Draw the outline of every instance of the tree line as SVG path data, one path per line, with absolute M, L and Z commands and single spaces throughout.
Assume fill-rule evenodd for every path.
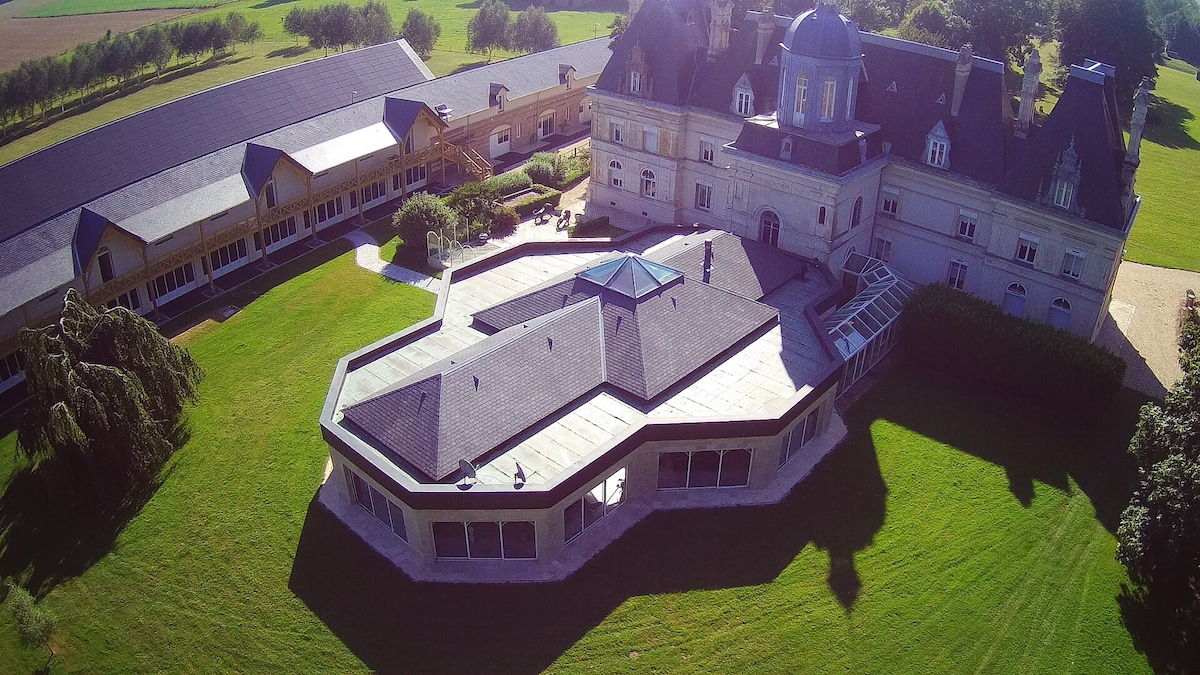
M 45 57 L 24 61 L 14 70 L 0 74 L 0 122 L 5 127 L 18 118 L 31 118 L 38 108 L 44 116 L 50 108 L 61 106 L 72 93 L 83 97 L 97 90 L 106 90 L 115 83 L 118 87 L 152 66 L 159 76 L 175 57 L 197 59 L 205 53 L 218 54 L 238 43 L 251 44 L 264 36 L 258 22 L 249 22 L 239 13 L 230 13 L 225 19 L 215 18 L 210 20 L 151 25 L 131 33 L 123 32 L 113 35 L 110 31 L 103 39 L 77 45 L 69 55 Z
M 369 0 L 364 6 L 355 8 L 346 2 L 325 5 L 312 9 L 300 7 L 293 8 L 283 19 L 284 31 L 297 38 L 306 37 L 311 47 L 339 51 L 349 46 L 359 47 L 384 43 L 397 39 L 388 7 L 378 0 Z
M 467 25 L 467 46 L 470 51 L 488 54 L 489 62 L 495 49 L 504 49 L 528 53 L 549 49 L 559 44 L 557 28 L 542 7 L 531 6 L 523 10 L 513 20 L 510 8 L 500 0 L 485 0 Z

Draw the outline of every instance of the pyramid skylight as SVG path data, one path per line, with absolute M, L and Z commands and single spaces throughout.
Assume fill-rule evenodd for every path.
M 678 270 L 646 260 L 634 254 L 626 254 L 625 256 L 605 262 L 578 273 L 578 277 L 627 296 L 636 299 L 665 286 L 684 275 Z

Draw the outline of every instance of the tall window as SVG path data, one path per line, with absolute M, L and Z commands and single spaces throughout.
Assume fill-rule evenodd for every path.
M 97 261 L 102 282 L 108 282 L 114 278 L 114 270 L 112 262 L 111 252 L 107 247 L 101 247 L 97 254 Z
M 872 247 L 872 257 L 886 262 L 890 262 L 890 258 L 892 246 L 892 241 L 886 238 L 877 236 L 874 240 Z
M 949 266 L 947 280 L 947 285 L 957 290 L 964 290 L 967 268 L 966 263 L 960 260 L 952 260 Z
M 699 161 L 709 164 L 713 164 L 715 156 L 715 142 L 711 139 L 701 138 L 699 144 Z
M 631 94 L 641 94 L 641 75 L 639 71 L 635 70 L 631 70 L 629 76 L 629 90 Z
M 1064 298 L 1060 297 L 1054 300 L 1051 304 L 1049 314 L 1050 323 L 1055 327 L 1061 330 L 1068 330 L 1070 324 L 1071 306 L 1069 301 Z
M 1066 209 L 1071 208 L 1074 197 L 1074 185 L 1066 179 L 1060 179 L 1055 181 L 1053 196 L 1054 205 Z
M 622 166 L 620 162 L 616 160 L 612 160 L 609 164 L 609 174 L 610 184 L 614 187 L 619 188 L 623 188 L 623 181 Z
M 623 143 L 623 135 L 624 127 L 623 122 L 613 121 L 610 124 L 610 137 L 612 142 L 620 144 Z
M 823 225 L 826 223 L 827 215 L 827 210 L 825 206 L 821 206 L 818 210 L 818 214 L 817 219 L 818 224 Z
M 975 236 L 978 217 L 974 212 L 966 211 L 960 211 L 958 222 L 957 236 L 969 240 L 973 240 Z
M 735 113 L 744 117 L 750 117 L 753 113 L 753 101 L 752 92 L 744 89 L 740 89 L 735 92 Z
M 401 539 L 407 541 L 403 511 L 386 497 L 348 467 L 343 467 L 349 495 L 352 501 L 374 516 Z
M 1065 250 L 1062 270 L 1062 274 L 1075 279 L 1079 279 L 1081 275 L 1085 259 L 1085 254 L 1077 250 L 1069 248 Z
M 852 79 L 848 84 L 847 91 L 847 95 L 845 117 L 847 121 L 851 120 L 853 115 L 853 102 L 854 82 Z
M 414 136 L 410 133 L 405 139 L 404 147 L 405 149 L 405 154 L 411 154 L 415 151 L 415 147 Z
M 732 449 L 730 450 L 710 450 L 691 452 L 667 452 L 659 455 L 659 470 L 657 486 L 659 490 L 694 488 L 743 487 L 748 485 L 752 454 L 750 449 Z
M 793 144 L 793 140 L 789 137 L 782 140 L 781 144 L 780 155 L 780 160 L 790 161 L 792 156 Z
M 940 167 L 944 167 L 946 162 L 947 146 L 945 142 L 937 140 L 930 140 L 929 145 L 929 151 L 927 157 L 927 163 L 932 166 Z
M 793 123 L 798 126 L 803 125 L 804 121 L 804 114 L 806 109 L 808 94 L 808 80 L 805 74 L 801 73 L 797 78 L 795 104 Z
M 830 77 L 824 81 L 824 90 L 822 100 L 822 121 L 832 121 L 834 114 L 835 101 L 836 93 L 836 78 Z
M 277 200 L 275 186 L 272 179 L 272 181 L 268 181 L 265 187 L 265 196 L 267 208 L 272 208 L 276 206 Z
M 146 284 L 148 294 L 152 300 L 159 299 L 195 282 L 195 274 L 193 262 L 188 262 L 160 276 Z
M 246 240 L 243 238 L 224 246 L 220 247 L 209 254 L 210 268 L 214 272 L 226 266 L 234 263 L 246 257 L 248 253 L 247 249 Z
M 1003 303 L 1003 310 L 1010 315 L 1021 317 L 1025 316 L 1025 307 L 1027 294 L 1026 289 L 1022 284 L 1014 282 L 1009 285 L 1006 291 Z
M 654 173 L 651 170 L 647 169 L 641 173 L 641 196 L 652 198 L 656 197 L 656 182 Z
M 780 221 L 779 217 L 774 211 L 764 211 L 760 219 L 760 241 L 774 247 L 778 247 L 778 243 L 780 230 Z
M 656 155 L 659 151 L 659 134 L 657 129 L 652 127 L 647 127 L 644 129 L 643 142 L 643 147 L 646 152 L 655 153 Z
M 710 211 L 712 207 L 712 186 L 701 183 L 696 183 L 696 190 L 695 205 L 697 209 L 705 211 Z
M 621 468 L 599 483 L 578 499 L 568 504 L 564 510 L 564 541 L 568 542 L 624 503 L 626 468 Z
M 538 127 L 539 139 L 543 139 L 554 134 L 555 130 L 555 116 L 553 112 L 551 112 L 539 118 L 538 123 Z
M 1039 241 L 1035 237 L 1028 235 L 1020 235 L 1016 255 L 1016 260 L 1030 264 L 1035 262 Z
M 850 228 L 852 229 L 858 226 L 861 222 L 862 200 L 861 196 L 856 199 L 852 208 L 850 223 Z
M 799 451 L 816 437 L 820 421 L 820 407 L 810 412 L 805 418 L 796 424 L 793 429 L 784 435 L 778 465 L 783 466 L 786 462 L 797 455 Z
M 897 216 L 899 199 L 899 192 L 891 188 L 883 188 L 882 211 L 893 217 Z

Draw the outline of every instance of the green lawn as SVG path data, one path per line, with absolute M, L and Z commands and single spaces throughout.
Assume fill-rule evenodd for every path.
M 0 164 L 6 163 L 103 124 L 198 91 L 287 65 L 324 56 L 324 50 L 309 50 L 283 31 L 282 19 L 294 7 L 317 7 L 333 0 L 291 0 L 284 2 L 257 0 L 236 0 L 209 11 L 194 14 L 186 20 L 201 20 L 237 11 L 261 25 L 266 38 L 256 45 L 239 47 L 233 56 L 215 62 L 199 72 L 173 78 L 166 84 L 154 84 L 53 124 L 0 146 Z M 487 56 L 466 51 L 466 26 L 478 4 L 453 0 L 386 0 L 398 32 L 409 9 L 418 8 L 433 14 L 442 26 L 441 36 L 427 64 L 435 75 L 441 76 L 469 66 L 484 63 Z M 549 15 L 558 27 L 561 43 L 567 44 L 606 34 L 616 9 L 623 11 L 624 4 L 602 5 L 598 11 L 550 11 Z M 498 50 L 493 59 L 504 58 L 515 54 Z M 361 0 L 355 0 L 352 4 L 361 6 Z M 111 0 L 116 3 L 133 0 Z
M 1172 61 L 1165 67 L 1160 67 L 1145 138 L 1141 148 L 1141 162 L 1138 172 L 1136 190 L 1143 196 L 1143 204 L 1127 244 L 1127 260 L 1159 266 L 1200 271 L 1200 214 L 1188 198 L 1196 194 L 1200 168 L 1200 84 L 1195 77 L 1195 69 L 1182 62 Z
M 233 0 L 59 0 L 44 7 L 39 8 L 22 15 L 28 17 L 48 17 L 150 9 L 180 9 L 213 7 Z

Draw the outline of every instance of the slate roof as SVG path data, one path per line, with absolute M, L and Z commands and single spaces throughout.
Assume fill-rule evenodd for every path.
M 1003 188 L 1009 194 L 1033 201 L 1050 189 L 1052 171 L 1059 156 L 1073 141 L 1081 164 L 1081 178 L 1077 200 L 1086 218 L 1122 232 L 1127 218 L 1121 203 L 1121 172 L 1125 151 L 1124 138 L 1120 129 L 1114 91 L 1114 77 L 1105 73 L 1097 63 L 1090 70 L 1073 65 L 1060 99 L 1040 128 L 1033 129 L 1026 140 L 1014 139 L 1012 149 L 1014 160 L 1010 164 Z
M 702 62 L 707 51 L 708 39 L 704 4 L 698 0 L 646 0 L 625 32 L 613 46 L 612 57 L 597 82 L 597 89 L 616 92 L 620 90 L 620 82 L 634 48 L 640 49 L 646 63 L 644 95 L 652 100 L 680 107 L 690 102 L 698 66 Z
M 345 417 L 351 427 L 437 481 L 455 472 L 459 459 L 476 460 L 598 386 L 608 384 L 648 403 L 759 329 L 778 320 L 778 310 L 670 270 L 665 283 L 635 297 L 619 284 L 614 288 L 596 283 L 584 275 L 597 268 L 628 269 L 630 258 L 618 256 L 474 314 L 477 324 L 498 332 L 398 384 L 394 389 L 346 408 Z M 486 424 L 479 417 L 480 410 L 487 413 Z
M 807 264 L 804 260 L 769 245 L 725 232 L 708 231 L 696 233 L 675 241 L 653 252 L 650 257 L 663 264 L 681 271 L 687 277 L 702 279 L 704 271 L 704 239 L 712 240 L 712 263 L 708 284 L 748 299 L 759 300 L 801 273 Z
M 780 129 L 774 117 L 749 119 L 743 126 L 733 146 L 737 149 L 798 166 L 803 166 L 834 175 L 843 175 L 882 154 L 882 137 L 878 125 L 857 122 L 854 130 L 843 132 L 826 132 L 822 133 L 802 132 L 789 128 Z M 782 158 L 781 151 L 785 139 L 792 139 L 792 150 L 787 159 Z M 867 142 L 865 155 L 859 146 L 860 138 Z

